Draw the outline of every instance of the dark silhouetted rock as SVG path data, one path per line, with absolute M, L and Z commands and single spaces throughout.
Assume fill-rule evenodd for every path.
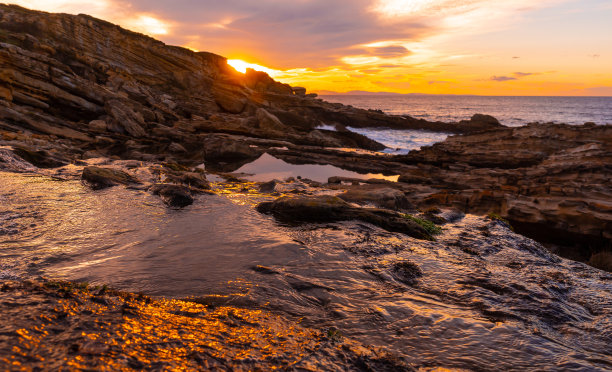
M 294 94 L 298 96 L 302 96 L 302 97 L 306 95 L 306 88 L 302 87 L 292 87 L 292 90 Z
M 276 180 L 272 180 L 261 184 L 259 187 L 259 191 L 263 193 L 271 193 L 275 191 L 276 184 Z
M 487 130 L 504 128 L 504 126 L 495 118 L 493 116 L 481 114 L 474 114 L 469 121 L 462 120 L 458 123 L 458 127 L 462 129 L 463 132 L 474 132 Z
M 65 159 L 61 159 L 59 156 L 50 154 L 47 150 L 35 150 L 31 148 L 23 146 L 17 146 L 19 147 L 14 147 L 13 152 L 20 157 L 26 161 L 40 168 L 55 168 L 63 166 L 69 162 Z
M 171 207 L 182 208 L 192 204 L 193 202 L 193 198 L 191 192 L 189 188 L 185 186 L 173 184 L 155 184 L 148 190 L 156 195 L 159 195 L 165 204 Z
M 395 278 L 399 281 L 408 285 L 413 286 L 417 283 L 417 279 L 423 275 L 423 274 L 419 266 L 412 262 L 408 261 L 401 261 L 393 264 L 391 270 Z

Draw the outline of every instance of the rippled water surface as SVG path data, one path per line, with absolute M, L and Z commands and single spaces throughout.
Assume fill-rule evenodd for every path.
M 582 264 L 557 258 L 529 239 L 516 235 L 499 222 L 455 214 L 436 242 L 421 241 L 355 221 L 322 225 L 284 226 L 252 209 L 255 203 L 266 198 L 254 193 L 231 193 L 198 196 L 194 204 L 182 210 L 166 209 L 159 199 L 141 191 L 117 187 L 101 191 L 90 191 L 76 181 L 54 181 L 45 177 L 0 173 L 0 277 L 44 276 L 109 284 L 122 289 L 172 297 L 196 297 L 203 303 L 229 303 L 239 306 L 267 308 L 313 327 L 336 326 L 344 335 L 400 353 L 420 367 L 438 366 L 488 370 L 560 369 L 573 370 L 604 370 L 612 368 L 612 276 Z M 415 279 L 401 269 L 406 261 L 419 267 L 423 275 Z
M 383 150 L 384 153 L 397 154 L 405 154 L 413 150 L 418 150 L 425 146 L 429 146 L 445 140 L 450 135 L 446 133 L 430 132 L 422 130 L 398 130 L 379 128 L 349 128 L 350 130 L 364 135 L 387 146 L 387 149 Z

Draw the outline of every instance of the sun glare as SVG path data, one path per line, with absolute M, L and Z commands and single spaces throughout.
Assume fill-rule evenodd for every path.
M 268 73 L 272 77 L 282 74 L 282 71 L 272 69 L 256 64 L 246 62 L 242 60 L 236 59 L 230 59 L 226 62 L 240 73 L 245 73 L 248 67 L 257 71 L 262 71 Z
M 433 0 L 379 0 L 374 7 L 373 10 L 387 17 L 392 17 L 403 16 L 417 13 L 435 5 Z
M 129 26 L 134 29 L 141 32 L 151 35 L 166 35 L 169 33 L 168 29 L 168 25 L 162 21 L 149 15 L 140 15 L 139 17 L 133 20 L 128 21 Z
M 98 0 L 93 2 L 85 0 L 13 0 L 7 2 L 9 3 L 19 5 L 31 9 L 41 10 L 51 12 L 61 12 L 76 13 L 83 12 L 84 9 L 87 9 L 87 13 L 93 15 L 98 15 L 105 12 L 110 6 L 109 0 Z

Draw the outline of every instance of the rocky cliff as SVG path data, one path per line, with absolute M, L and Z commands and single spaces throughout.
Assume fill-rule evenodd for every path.
M 379 150 L 383 146 L 362 136 L 345 130 L 324 132 L 316 129 L 319 124 L 350 124 L 356 126 L 425 127 L 429 122 L 408 118 L 387 116 L 379 112 L 354 109 L 317 100 L 272 79 L 265 73 L 250 70 L 245 74 L 238 73 L 226 63 L 226 59 L 214 54 L 165 45 L 161 42 L 86 15 L 48 14 L 9 5 L 0 5 L 0 61 L 2 68 L 0 75 L 0 128 L 7 131 L 25 131 L 79 141 L 74 151 L 77 157 L 80 150 L 138 158 L 148 158 L 168 150 L 178 157 L 188 149 L 190 158 L 197 160 L 202 157 L 202 144 L 208 132 L 227 133 L 272 139 L 287 140 L 294 143 L 334 147 L 347 146 Z M 431 123 L 436 129 L 463 132 L 500 125 L 478 121 L 458 124 Z M 128 139 L 131 146 L 124 146 Z

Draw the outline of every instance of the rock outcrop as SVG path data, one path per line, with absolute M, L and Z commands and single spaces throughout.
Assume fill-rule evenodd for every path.
M 359 127 L 425 128 L 460 133 L 500 127 L 493 120 L 480 120 L 463 123 L 432 123 L 407 117 L 389 116 L 376 111 L 363 110 L 313 99 L 304 88 L 294 87 L 275 81 L 263 72 L 248 70 L 245 75 L 233 70 L 222 56 L 165 45 L 158 41 L 86 15 L 53 14 L 28 10 L 14 5 L 0 5 L 0 62 L 3 67 L 0 76 L 0 131 L 24 131 L 67 139 L 83 153 L 93 151 L 98 154 L 145 159 L 173 143 L 187 151 L 172 151 L 170 158 L 194 161 L 201 153 L 196 153 L 203 135 L 208 132 L 245 135 L 249 137 L 283 139 L 297 144 L 333 147 L 361 147 L 378 150 L 385 146 L 346 130 L 341 133 L 314 130 L 322 123 L 348 125 Z M 124 143 L 129 139 L 136 142 L 129 150 L 115 143 Z
M 421 205 L 444 205 L 456 207 L 471 213 L 496 213 L 507 219 L 518 229 L 538 239 L 564 245 L 580 245 L 584 247 L 609 247 L 612 240 L 612 126 L 575 126 L 552 124 L 538 124 L 467 136 L 451 137 L 446 141 L 402 157 L 401 162 L 410 166 L 402 170 L 400 181 L 411 185 L 410 189 L 420 189 Z M 424 192 L 423 183 L 427 183 L 430 191 Z

